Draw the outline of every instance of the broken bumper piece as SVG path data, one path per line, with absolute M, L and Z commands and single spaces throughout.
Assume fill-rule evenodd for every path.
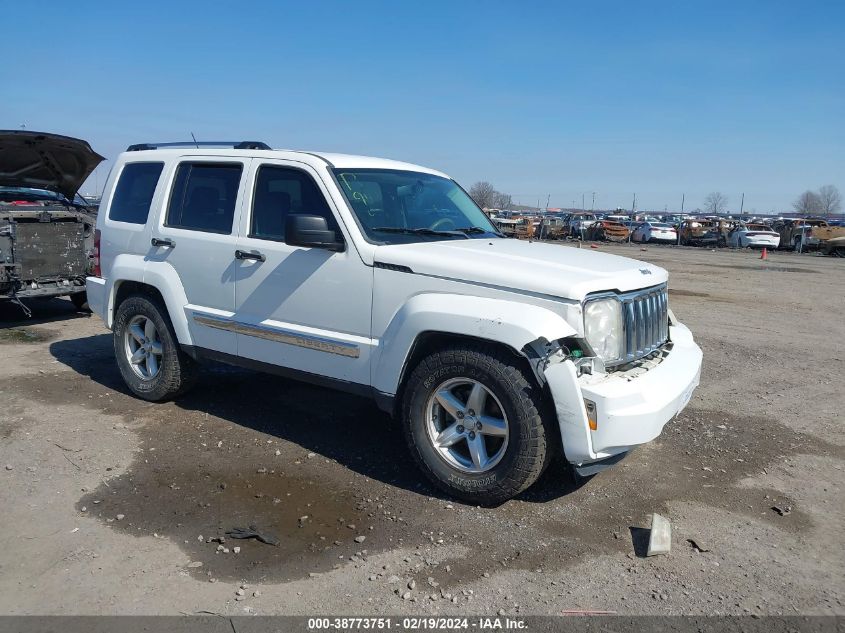
M 549 366 L 545 371 L 558 419 L 565 456 L 581 475 L 593 474 L 621 460 L 622 456 L 636 446 L 655 439 L 666 424 L 685 408 L 700 380 L 702 353 L 685 326 L 677 324 L 670 327 L 671 348 L 658 363 L 644 371 L 585 374 L 579 377 L 573 362 L 569 360 Z

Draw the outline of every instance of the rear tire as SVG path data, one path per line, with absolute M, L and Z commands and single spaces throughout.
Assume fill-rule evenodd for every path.
M 402 421 L 407 442 L 414 460 L 433 484 L 450 495 L 476 505 L 497 505 L 515 496 L 533 484 L 551 460 L 551 451 L 548 443 L 553 434 L 548 432 L 541 414 L 544 410 L 540 390 L 509 355 L 491 346 L 471 345 L 443 349 L 424 358 L 411 373 L 405 386 L 402 407 Z M 480 410 L 473 409 L 473 395 L 481 387 L 484 392 Z
M 82 292 L 69 295 L 70 300 L 74 306 L 77 311 L 82 311 L 89 312 L 91 311 L 87 301 L 87 292 Z
M 156 299 L 143 295 L 133 295 L 124 300 L 117 309 L 113 330 L 114 351 L 119 369 L 126 384 L 133 394 L 145 400 L 159 402 L 172 399 L 186 392 L 196 381 L 198 370 L 197 363 L 181 350 L 166 309 Z

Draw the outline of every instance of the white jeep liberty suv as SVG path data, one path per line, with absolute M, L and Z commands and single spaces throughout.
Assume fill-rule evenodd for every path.
M 190 387 L 202 359 L 220 360 L 373 397 L 380 407 L 399 419 L 412 455 L 426 475 L 447 493 L 475 504 L 499 504 L 533 484 L 554 455 L 561 453 L 580 475 L 589 475 L 619 461 L 633 446 L 651 441 L 688 402 L 699 380 L 702 355 L 691 334 L 669 311 L 666 270 L 630 259 L 555 245 L 504 238 L 460 186 L 443 173 L 415 165 L 368 157 L 271 149 L 261 142 L 135 145 L 119 156 L 108 178 L 97 222 L 94 275 L 87 279 L 89 305 L 112 330 L 117 363 L 128 388 L 137 396 L 154 402 L 176 397 Z

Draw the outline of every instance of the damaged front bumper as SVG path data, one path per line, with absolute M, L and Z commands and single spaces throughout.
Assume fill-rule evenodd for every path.
M 655 358 L 627 371 L 584 373 L 580 375 L 572 359 L 548 365 L 544 371 L 554 403 L 560 429 L 565 457 L 581 475 L 590 475 L 617 462 L 632 448 L 655 439 L 666 424 L 687 405 L 700 379 L 702 353 L 688 328 L 677 323 L 670 326 L 670 343 Z

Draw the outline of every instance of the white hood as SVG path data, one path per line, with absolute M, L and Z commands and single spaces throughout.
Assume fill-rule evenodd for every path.
M 594 251 L 544 243 L 495 238 L 491 239 L 460 239 L 410 244 L 380 246 L 375 249 L 375 262 L 406 266 L 416 273 L 454 280 L 524 291 L 577 301 L 583 300 L 587 294 L 599 291 L 613 291 L 626 292 L 665 283 L 668 278 L 667 272 L 660 267 L 624 257 Z

